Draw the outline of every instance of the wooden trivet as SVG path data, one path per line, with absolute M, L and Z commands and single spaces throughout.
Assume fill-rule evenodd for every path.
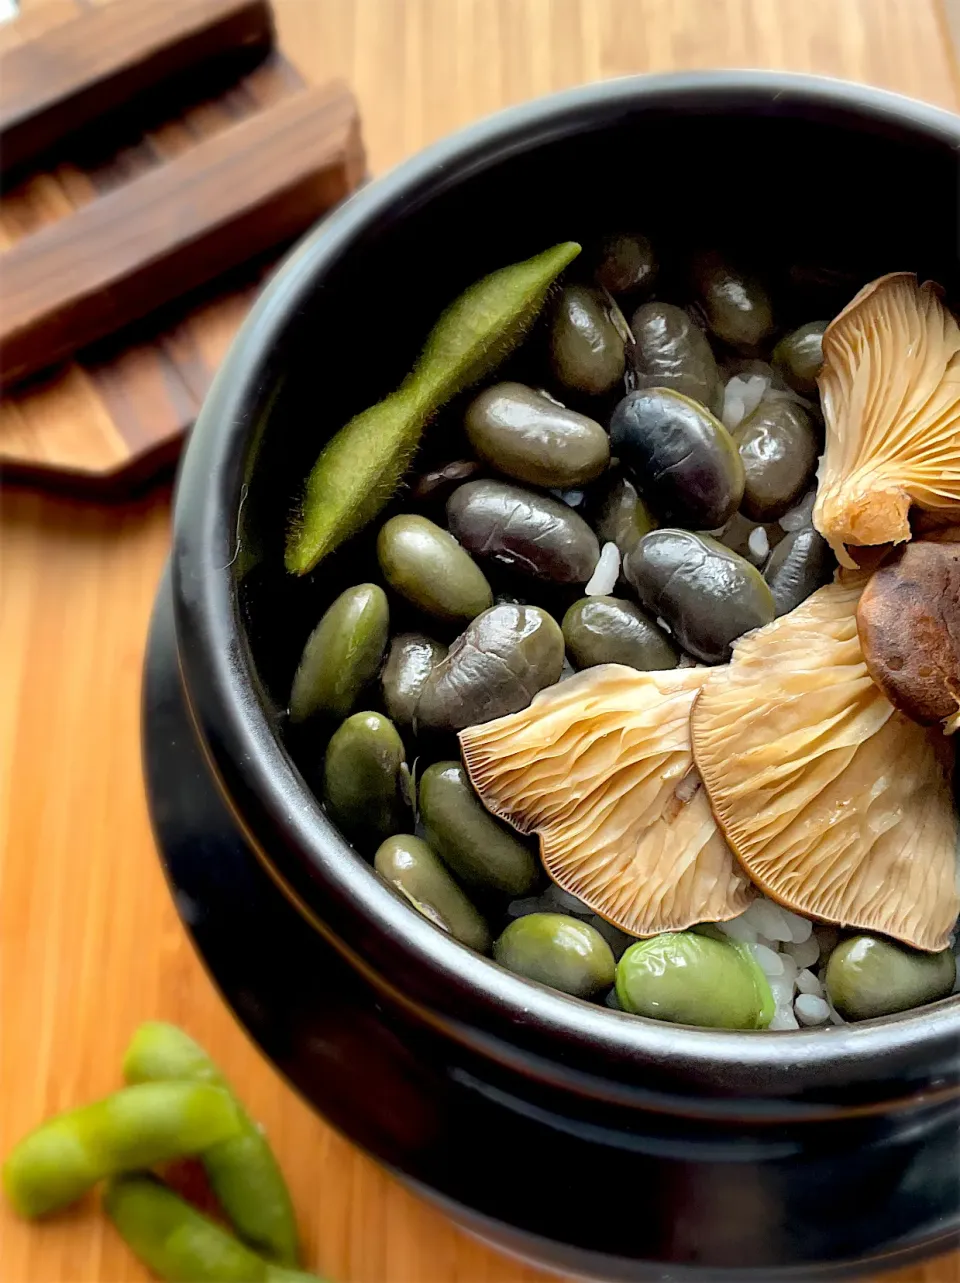
M 58 148 L 59 162 L 20 181 L 0 202 L 0 290 L 6 298 L 5 264 L 11 265 L 13 281 L 28 279 L 16 265 L 34 257 L 44 265 L 31 308 L 2 309 L 2 331 L 11 334 L 8 313 L 32 321 L 31 342 L 63 341 L 66 351 L 98 334 L 96 345 L 83 347 L 67 365 L 35 375 L 6 389 L 0 407 L 0 465 L 4 476 L 53 487 L 123 493 L 175 458 L 217 368 L 259 285 L 281 249 L 363 178 L 364 160 L 355 102 L 342 85 L 310 90 L 282 53 L 274 52 L 253 71 L 216 96 L 142 125 L 113 117 Z M 191 168 L 190 157 L 211 147 L 231 173 L 241 173 L 247 149 L 230 144 L 231 132 L 241 130 L 247 142 L 262 138 L 274 114 L 291 148 L 278 147 L 272 191 L 241 181 L 227 218 L 221 208 L 205 221 L 202 209 L 172 231 L 170 219 L 133 265 L 156 293 L 149 316 L 137 320 L 140 294 L 126 284 L 136 272 L 122 272 L 109 288 L 114 297 L 106 308 L 95 296 L 111 281 L 109 253 L 82 260 L 74 274 L 56 271 L 57 256 L 66 264 L 75 212 L 101 231 L 100 246 L 109 247 L 110 201 L 137 210 L 139 183 L 146 178 L 150 191 L 167 191 L 162 175 L 182 164 L 211 195 L 202 167 Z M 174 274 L 191 294 L 170 302 L 169 281 Z M 76 321 L 77 308 L 94 326 L 86 334 Z M 204 285 L 211 259 L 220 277 Z M 114 0 L 114 5 L 154 3 L 150 0 Z M 232 237 L 235 253 L 222 255 L 222 248 Z M 8 46 L 17 34 L 9 29 L 2 42 Z M 59 10 L 67 21 L 80 10 Z M 102 338 L 117 323 L 127 328 Z

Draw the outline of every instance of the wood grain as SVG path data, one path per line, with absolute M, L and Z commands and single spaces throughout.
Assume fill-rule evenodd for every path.
M 476 1244 L 394 1182 L 316 1118 L 260 1059 L 218 999 L 177 923 L 157 866 L 144 811 L 138 761 L 139 668 L 147 615 L 168 540 L 166 494 L 107 509 L 23 492 L 6 492 L 0 513 L 0 1107 L 0 1151 L 47 1113 L 114 1088 L 122 1047 L 135 1024 L 148 1016 L 176 1020 L 206 1042 L 270 1132 L 294 1192 L 311 1264 L 339 1283 L 532 1283 L 542 1275 Z M 957 107 L 955 69 L 935 0 L 322 0 L 277 0 L 280 37 L 314 81 L 342 74 L 358 93 L 372 165 L 378 172 L 430 139 L 505 103 L 599 76 L 682 67 L 755 64 L 845 75 Z M 147 1277 L 101 1219 L 87 1208 L 42 1228 L 21 1225 L 0 1210 L 0 1277 L 6 1283 L 132 1283 Z M 960 1283 L 960 1256 L 886 1276 L 898 1283 Z
M 69 21 L 49 27 L 5 51 L 0 62 L 0 173 L 33 161 L 56 143 L 121 107 L 128 114 L 145 94 L 162 94 L 182 103 L 183 81 L 201 65 L 206 75 L 217 62 L 249 69 L 269 50 L 273 35 L 271 12 L 266 0 L 167 0 L 161 5 L 140 0 L 120 0 L 106 8 L 80 10 Z
M 5 301 L 0 329 L 0 387 L 13 384 L 118 331 L 276 245 L 286 243 L 356 186 L 365 169 L 356 102 L 342 81 L 293 94 L 184 151 L 16 243 L 0 257 L 0 271 Z

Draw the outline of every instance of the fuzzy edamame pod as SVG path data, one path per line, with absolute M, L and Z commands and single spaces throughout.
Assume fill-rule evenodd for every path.
M 16 1145 L 3 1166 L 3 1187 L 11 1203 L 22 1216 L 37 1217 L 61 1208 L 76 1200 L 101 1179 L 184 1156 L 198 1154 L 239 1134 L 241 1127 L 239 1109 L 230 1094 L 218 1086 L 194 1082 L 154 1082 L 126 1088 L 102 1100 L 55 1117 L 37 1128 Z
M 447 400 L 492 372 L 523 338 L 541 310 L 552 282 L 581 250 L 576 242 L 563 242 L 525 261 L 502 268 L 474 283 L 445 310 L 433 328 L 413 369 L 398 390 L 352 419 L 327 442 L 307 478 L 302 504 L 288 531 L 285 560 L 288 572 L 305 574 L 346 539 L 375 517 L 393 495 L 414 455 L 427 421 Z
M 285 1265 L 296 1265 L 298 1258 L 297 1234 L 293 1206 L 284 1178 L 262 1131 L 238 1102 L 239 1133 L 207 1149 L 201 1156 L 210 1184 L 240 1237 L 259 1252 Z M 161 1022 L 147 1022 L 137 1030 L 124 1056 L 123 1071 L 127 1083 L 186 1081 L 207 1083 L 231 1091 L 217 1065 L 195 1041 L 175 1026 Z
M 120 1176 L 110 1182 L 104 1194 L 103 1205 L 108 1216 L 136 1256 L 165 1283 L 317 1283 L 316 1276 L 274 1265 L 253 1252 L 222 1227 L 202 1214 L 157 1180 L 147 1175 Z

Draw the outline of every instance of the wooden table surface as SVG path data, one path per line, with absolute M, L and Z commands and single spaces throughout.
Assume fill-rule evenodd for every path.
M 148 613 L 169 543 L 169 488 L 122 506 L 99 506 L 7 488 L 0 500 L 0 1152 L 45 1116 L 116 1088 L 121 1054 L 134 1027 L 146 1017 L 175 1021 L 203 1040 L 269 1133 L 292 1187 L 310 1265 L 340 1283 L 528 1283 L 544 1277 L 473 1242 L 336 1135 L 284 1085 L 236 1025 L 202 969 L 176 917 L 156 859 L 145 810 L 139 760 L 139 685 Z M 310 79 L 343 74 L 359 94 L 372 169 L 379 173 L 421 145 L 503 105 L 584 81 L 629 73 L 715 66 L 782 67 L 867 81 L 956 109 L 960 103 L 960 74 L 949 40 L 948 0 L 276 0 L 282 44 Z M 91 1203 L 40 1228 L 24 1225 L 0 1208 L 0 1279 L 5 1283 L 127 1283 L 147 1276 Z M 960 1254 L 890 1276 L 906 1283 L 960 1283 Z M 61 0 L 21 0 L 26 22 L 56 21 Z M 807 173 L 807 196 L 830 218 L 830 194 Z

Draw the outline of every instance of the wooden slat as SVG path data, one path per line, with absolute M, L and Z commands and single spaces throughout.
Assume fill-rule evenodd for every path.
M 118 0 L 103 9 L 88 9 L 5 51 L 0 59 L 0 166 L 5 172 L 39 156 L 65 137 L 122 107 L 128 113 L 133 99 L 162 90 L 173 99 L 182 92 L 181 81 L 196 69 L 227 61 L 250 66 L 272 43 L 272 15 L 267 0 Z
M 289 97 L 16 244 L 0 261 L 5 304 L 0 325 L 0 360 L 4 387 L 46 367 L 208 281 L 275 244 L 287 240 L 354 187 L 364 169 L 356 105 L 348 90 L 340 83 Z
M 138 485 L 155 469 L 172 461 L 198 410 L 218 364 L 271 260 L 213 281 L 201 297 L 153 315 L 118 339 L 80 353 L 75 364 L 48 377 L 33 379 L 0 398 L 0 470 L 7 476 L 30 480 L 52 488 L 115 495 Z M 145 173 L 304 87 L 302 76 L 277 50 L 227 93 L 192 105 L 179 115 L 143 133 L 131 130 L 120 152 L 102 147 L 15 187 L 0 200 L 0 247 L 7 246 Z M 66 20 L 57 0 L 29 0 L 32 5 L 10 29 L 44 16 Z

